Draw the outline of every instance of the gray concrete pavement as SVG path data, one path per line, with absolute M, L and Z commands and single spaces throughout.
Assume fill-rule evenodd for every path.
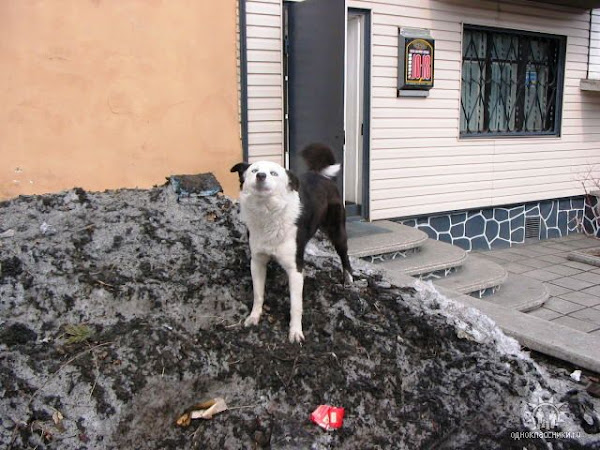
M 533 242 L 503 250 L 475 252 L 480 256 L 502 265 L 509 273 L 513 273 L 543 282 L 551 295 L 543 306 L 528 313 L 530 316 L 539 318 L 584 332 L 598 338 L 598 343 L 600 347 L 600 267 L 567 259 L 569 253 L 579 250 L 600 247 L 600 239 L 578 234 L 562 238 Z

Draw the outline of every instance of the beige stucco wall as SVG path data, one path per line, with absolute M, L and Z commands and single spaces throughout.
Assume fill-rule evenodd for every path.
M 9 198 L 20 194 L 43 193 L 79 186 L 91 190 L 124 187 L 146 187 L 162 183 L 168 174 L 214 171 L 228 193 L 235 193 L 236 179 L 228 170 L 242 156 L 237 105 L 235 0 L 162 1 L 158 0 L 24 0 L 20 1 L 0 1 L 0 164 L 0 198 Z

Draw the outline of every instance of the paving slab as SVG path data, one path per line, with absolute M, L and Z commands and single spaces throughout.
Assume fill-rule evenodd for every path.
M 562 277 L 568 276 L 572 276 L 577 274 L 584 273 L 579 269 L 575 269 L 575 268 L 560 264 L 556 264 L 558 265 L 549 266 L 544 268 L 543 270 L 557 274 L 564 276 Z
M 524 256 L 516 254 L 506 250 L 500 250 L 496 251 L 490 252 L 490 256 L 502 260 L 509 262 L 514 262 L 529 258 Z
M 565 265 L 579 269 L 583 271 L 588 271 L 592 270 L 597 269 L 597 266 L 591 265 L 576 261 L 572 261 L 570 260 L 569 262 L 565 263 Z
M 551 243 L 545 246 L 548 248 L 550 248 L 555 250 L 558 252 L 571 251 L 572 249 L 569 245 L 560 243 Z
M 587 309 L 580 310 L 573 313 L 569 314 L 569 316 L 582 320 L 591 322 L 595 324 L 598 329 L 600 329 L 600 310 L 593 308 L 585 308 Z
M 419 252 L 411 255 L 406 258 L 398 258 L 391 260 L 375 264 L 386 271 L 399 272 L 412 276 L 419 276 L 432 273 L 437 271 L 455 268 L 461 266 L 467 258 L 467 253 L 460 248 L 443 242 L 428 239 L 420 248 Z
M 551 283 L 568 289 L 575 290 L 583 290 L 589 288 L 593 286 L 593 284 L 585 281 L 581 280 L 574 279 L 570 277 L 565 277 L 557 279 L 551 281 Z
M 539 257 L 541 260 L 553 263 L 554 264 L 562 264 L 566 262 L 567 261 L 566 254 L 564 256 L 555 254 L 553 255 L 544 255 Z
M 512 262 L 514 263 L 505 264 L 504 266 L 507 270 L 508 272 L 512 273 L 521 274 L 532 270 L 532 266 L 527 266 L 520 264 L 517 262 Z M 486 259 L 493 259 L 487 256 L 486 256 Z
M 600 285 L 596 285 L 582 290 L 582 292 L 590 294 L 595 296 L 600 297 Z
M 577 241 L 579 242 L 574 242 L 567 244 L 573 249 L 588 250 L 596 248 L 598 248 L 600 244 L 598 241 Z
M 560 286 L 555 285 L 551 283 L 546 283 L 545 285 L 551 297 L 555 296 L 559 296 L 562 294 L 564 294 L 572 292 L 577 292 Z
M 565 252 L 564 251 L 553 249 L 555 248 L 550 248 L 543 245 L 535 245 L 535 249 L 538 254 L 543 255 L 549 256 L 554 255 L 563 255 L 561 254 Z
M 528 314 L 542 319 L 550 321 L 551 320 L 563 316 L 563 314 L 561 314 L 550 309 L 544 306 L 543 306 L 536 309 L 529 311 Z
M 535 258 L 526 258 L 528 259 L 523 259 L 518 261 L 519 263 L 520 264 L 528 266 L 533 268 L 537 268 L 539 269 L 554 265 L 554 263 Z
M 568 316 L 562 316 L 558 318 L 551 321 L 554 324 L 558 323 L 558 324 L 566 326 L 586 333 L 600 329 L 600 325 L 592 322 L 582 320 Z M 600 347 L 600 342 L 598 344 Z
M 581 272 L 581 273 L 573 275 L 572 276 L 573 278 L 589 282 L 595 284 L 600 284 L 600 274 L 596 274 L 591 272 Z
M 510 253 L 525 257 L 539 257 L 542 253 L 537 252 L 533 246 L 529 247 L 530 246 L 516 246 L 518 247 L 514 247 L 509 250 L 506 252 Z
M 600 297 L 587 293 L 579 291 L 573 291 L 571 292 L 562 294 L 557 296 L 560 298 L 566 300 L 570 302 L 576 303 L 582 306 L 589 307 L 600 305 Z
M 544 305 L 547 308 L 564 315 L 586 308 L 585 306 L 575 303 L 556 297 L 550 297 Z
M 557 274 L 543 269 L 536 269 L 531 271 L 522 273 L 522 275 L 544 282 L 564 277 L 564 275 Z
M 349 255 L 353 257 L 363 257 L 408 250 L 419 247 L 428 240 L 427 234 L 413 227 L 409 227 L 395 222 L 383 220 L 369 223 L 354 221 L 347 222 Z
M 451 274 L 444 278 L 434 280 L 434 284 L 448 288 L 464 294 L 468 294 L 499 286 L 504 283 L 508 276 L 507 270 L 501 266 L 493 262 L 483 258 L 470 255 L 467 259 L 456 272 Z
M 573 240 L 580 240 L 589 239 L 590 236 L 586 235 L 587 234 L 576 232 L 578 233 L 571 233 L 564 237 L 560 238 L 553 238 L 552 240 L 568 241 Z

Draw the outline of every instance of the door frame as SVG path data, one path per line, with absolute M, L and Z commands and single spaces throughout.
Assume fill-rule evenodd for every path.
M 360 218 L 370 221 L 370 162 L 371 150 L 370 146 L 371 140 L 371 73 L 372 13 L 371 9 L 345 7 L 344 20 L 345 24 L 344 37 L 344 80 L 347 69 L 347 19 L 349 13 L 364 15 L 364 21 L 364 65 L 363 88 L 363 147 L 362 170 L 362 201 Z M 283 86 L 283 99 L 284 163 L 286 168 L 290 170 L 289 112 L 288 83 L 288 60 L 287 19 L 286 3 L 298 0 L 282 1 L 282 52 Z M 344 197 L 345 185 L 345 166 L 342 175 L 342 197 Z M 345 105 L 343 111 L 343 118 L 344 128 L 346 128 L 346 110 Z M 346 101 L 346 87 L 344 81 L 344 105 Z M 345 156 L 346 137 L 344 137 L 343 151 Z
M 347 9 L 346 18 L 350 13 L 364 16 L 364 42 L 362 51 L 364 55 L 363 92 L 363 113 L 362 136 L 363 140 L 362 171 L 362 200 L 360 217 L 370 222 L 370 158 L 371 152 L 370 150 L 371 112 L 371 26 L 372 14 L 370 9 L 348 7 Z M 344 51 L 346 52 L 348 47 L 346 42 Z M 346 125 L 346 116 L 343 121 Z

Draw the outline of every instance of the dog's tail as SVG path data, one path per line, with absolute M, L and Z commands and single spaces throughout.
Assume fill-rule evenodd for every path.
M 334 154 L 331 148 L 323 144 L 313 143 L 304 148 L 300 153 L 307 165 L 309 170 L 319 173 L 328 178 L 334 178 L 339 172 L 341 167 L 339 163 L 336 163 Z

